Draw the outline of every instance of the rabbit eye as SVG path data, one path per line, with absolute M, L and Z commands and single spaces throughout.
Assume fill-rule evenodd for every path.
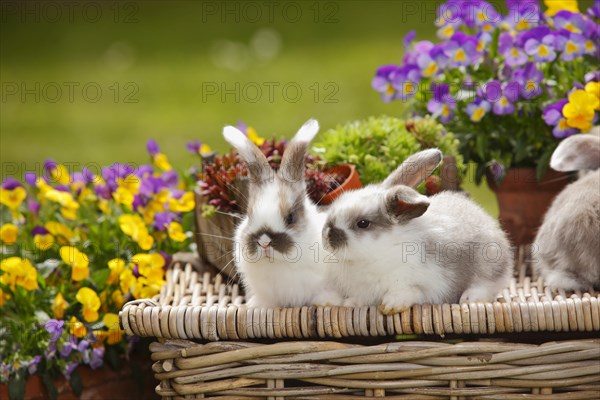
M 364 219 L 362 219 L 357 222 L 356 226 L 361 229 L 365 229 L 369 227 L 371 225 L 371 221 Z
M 296 221 L 296 216 L 294 212 L 291 212 L 286 216 L 285 221 L 286 225 L 289 225 L 287 226 L 294 224 Z

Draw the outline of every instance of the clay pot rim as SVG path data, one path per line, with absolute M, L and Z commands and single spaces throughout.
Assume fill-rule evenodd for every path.
M 321 205 L 329 205 L 343 193 L 347 191 L 361 188 L 362 184 L 355 166 L 351 164 L 345 163 L 343 164 L 339 164 L 327 169 L 325 173 L 337 173 L 345 176 L 345 180 L 340 186 L 329 192 L 324 196 L 318 204 Z

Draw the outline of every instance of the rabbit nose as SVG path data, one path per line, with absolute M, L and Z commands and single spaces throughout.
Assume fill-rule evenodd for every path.
M 258 239 L 258 245 L 264 249 L 268 248 L 271 244 L 271 238 L 264 234 Z

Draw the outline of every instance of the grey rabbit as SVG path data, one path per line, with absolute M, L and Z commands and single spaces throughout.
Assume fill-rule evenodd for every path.
M 557 289 L 584 289 L 592 287 L 600 288 L 600 127 L 596 127 L 589 133 L 577 134 L 569 137 L 562 141 L 552 155 L 550 166 L 558 171 L 592 170 L 573 183 L 567 186 L 555 199 L 546 214 L 536 237 L 533 248 L 536 271 L 540 274 L 548 286 Z
M 438 149 L 428 149 L 410 156 L 383 182 L 343 194 L 330 207 L 323 233 L 323 243 L 331 261 L 327 267 L 327 276 L 344 299 L 344 305 L 353 307 L 378 305 L 384 314 L 399 312 L 416 303 L 448 303 L 475 301 L 492 301 L 502 288 L 508 286 L 513 264 L 513 257 L 508 240 L 496 221 L 481 208 L 463 194 L 455 192 L 443 192 L 429 198 L 418 193 L 415 188 L 429 176 L 441 162 L 442 154 Z

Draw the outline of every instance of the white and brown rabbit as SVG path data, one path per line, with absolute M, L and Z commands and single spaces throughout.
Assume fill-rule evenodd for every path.
M 248 305 L 256 307 L 290 307 L 317 304 L 333 304 L 342 301 L 334 292 L 326 288 L 324 264 L 317 257 L 317 250 L 321 245 L 321 234 L 325 218 L 307 196 L 304 178 L 304 160 L 309 143 L 318 132 L 319 126 L 317 120 L 309 120 L 300 129 L 288 145 L 282 157 L 280 168 L 274 171 L 259 148 L 240 131 L 232 126 L 225 127 L 223 133 L 226 140 L 237 149 L 241 157 L 246 161 L 250 177 L 247 214 L 235 231 L 234 259 L 246 291 Z
M 591 287 L 600 288 L 600 127 L 595 127 L 594 132 L 574 135 L 562 141 L 552 155 L 550 166 L 554 169 L 560 171 L 592 170 L 573 183 L 567 186 L 555 199 L 546 214 L 535 240 L 533 250 L 536 271 L 541 275 L 548 286 L 557 289 L 586 289 Z
M 364 306 L 379 305 L 381 311 L 387 314 L 398 312 L 417 303 L 437 303 L 493 300 L 502 288 L 508 286 L 513 264 L 513 257 L 508 240 L 496 221 L 465 196 L 455 192 L 443 192 L 429 198 L 420 194 L 414 189 L 430 175 L 441 162 L 442 154 L 438 149 L 428 149 L 410 157 L 382 183 L 344 194 L 331 205 L 323 232 L 324 248 L 334 255 L 328 258 L 336 260 L 327 266 L 328 276 L 344 299 L 345 306 Z

